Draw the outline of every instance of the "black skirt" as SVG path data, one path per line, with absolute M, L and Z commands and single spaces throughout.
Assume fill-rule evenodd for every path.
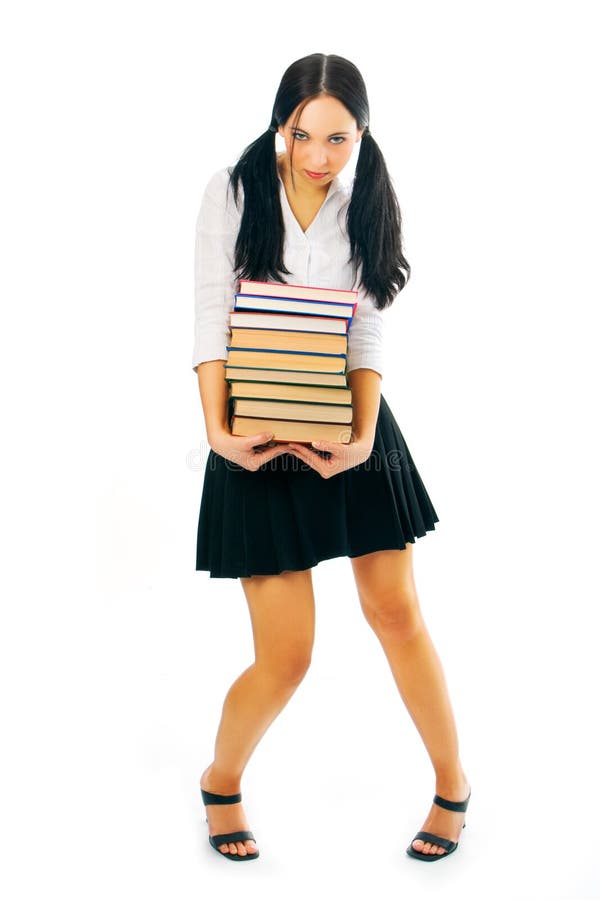
M 311 568 L 323 560 L 341 556 L 353 557 L 384 549 L 402 549 L 435 528 L 438 517 L 398 425 L 382 394 L 371 457 L 363 463 L 326 479 L 301 459 L 286 453 L 272 459 L 253 472 L 210 450 L 205 470 L 197 533 L 196 570 L 210 571 L 210 578 L 237 578 L 242 576 L 279 574 L 285 571 Z M 229 399 L 229 422 L 233 412 L 233 400 Z

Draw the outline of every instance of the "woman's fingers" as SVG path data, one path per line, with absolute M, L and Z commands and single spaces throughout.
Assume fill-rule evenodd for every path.
M 328 461 L 322 459 L 319 455 L 302 445 L 297 445 L 291 444 L 289 447 L 289 452 L 306 462 L 320 474 L 323 475 L 327 472 L 326 466 Z
M 283 444 L 278 444 L 277 446 L 268 448 L 263 451 L 256 451 L 250 454 L 249 455 L 248 461 L 254 471 L 266 462 L 288 451 L 287 445 Z
M 248 449 L 252 450 L 256 446 L 267 443 L 273 436 L 273 434 L 269 432 L 262 433 L 258 433 L 254 435 L 247 436 L 245 439 Z

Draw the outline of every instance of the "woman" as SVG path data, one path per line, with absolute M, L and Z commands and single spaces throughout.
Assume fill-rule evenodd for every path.
M 256 661 L 237 678 L 225 698 L 213 759 L 200 779 L 211 845 L 231 861 L 257 859 L 259 852 L 241 804 L 241 775 L 256 745 L 302 681 L 310 661 L 316 620 L 310 568 L 326 558 L 350 556 L 362 610 L 382 645 L 400 693 L 425 744 L 435 771 L 435 798 L 422 827 L 407 849 L 408 855 L 431 862 L 456 850 L 471 790 L 460 761 L 455 724 L 442 668 L 421 614 L 413 575 L 411 546 L 439 520 L 396 421 L 379 388 L 382 376 L 382 313 L 407 282 L 411 270 L 402 252 L 400 209 L 382 155 L 368 128 L 369 108 L 364 81 L 353 63 L 337 55 L 312 54 L 293 63 L 285 72 L 276 96 L 270 127 L 244 151 L 234 168 L 217 171 L 207 186 L 198 219 L 196 253 L 196 321 L 193 365 L 197 373 L 210 450 L 206 467 L 198 527 L 196 568 L 216 577 L 239 577 L 250 609 Z M 229 315 L 240 278 L 346 289 L 358 283 L 358 306 L 348 334 L 347 382 L 352 392 L 353 417 L 351 443 L 320 442 L 315 449 L 295 442 L 270 444 L 268 432 L 245 437 L 231 435 L 232 405 L 223 371 L 229 340 Z M 339 177 L 360 140 L 360 149 L 352 186 L 345 186 Z M 286 151 L 276 154 L 275 132 L 284 138 Z

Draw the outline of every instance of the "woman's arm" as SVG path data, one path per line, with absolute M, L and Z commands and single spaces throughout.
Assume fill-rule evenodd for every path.
M 376 307 L 372 296 L 361 286 L 358 293 L 358 306 L 349 330 L 347 370 L 347 382 L 352 392 L 353 418 L 352 423 L 353 441 L 363 440 L 372 445 L 374 439 L 379 408 L 381 387 L 384 365 L 383 340 L 383 312 Z
M 224 368 L 229 340 L 229 313 L 233 303 L 236 281 L 233 269 L 233 254 L 239 219 L 228 182 L 228 168 L 222 168 L 211 177 L 205 189 L 196 223 L 195 260 L 195 327 L 192 363 L 197 375 L 208 440 L 210 444 L 225 431 L 230 434 L 227 419 L 228 386 Z
M 369 368 L 356 368 L 347 374 L 347 381 L 352 393 L 353 418 L 352 423 L 353 441 L 364 441 L 372 445 L 374 441 L 376 426 L 379 410 L 382 377 L 379 372 Z
M 223 168 L 213 175 L 205 188 L 196 223 L 195 256 L 195 321 L 192 366 L 196 372 L 199 364 L 209 360 L 227 360 L 227 345 L 230 341 L 229 314 L 233 306 L 237 281 L 234 270 L 234 249 L 240 215 L 235 206 L 229 186 L 227 168 Z
M 228 394 L 228 384 L 224 376 L 224 361 L 220 359 L 210 361 L 206 361 L 198 365 L 197 372 L 199 388 L 203 410 L 208 441 L 211 446 L 224 432 L 230 434 L 227 417 Z

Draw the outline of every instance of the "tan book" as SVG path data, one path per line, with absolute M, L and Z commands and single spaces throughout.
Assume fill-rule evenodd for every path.
M 240 381 L 246 381 L 250 383 L 271 383 L 314 386 L 313 385 L 347 388 L 347 381 L 345 374 L 277 369 L 248 367 L 240 367 L 228 363 L 224 363 L 226 381 L 231 382 L 235 380 Z
M 289 350 L 301 352 L 332 354 L 347 354 L 347 335 L 335 334 L 313 333 L 305 331 L 231 327 L 231 347 L 264 350 Z
M 238 398 L 234 400 L 233 412 L 237 415 L 253 417 L 285 419 L 298 421 L 325 422 L 345 424 L 351 423 L 353 411 L 351 406 L 334 406 L 327 404 L 317 404 Z
M 352 397 L 350 388 L 322 387 L 315 386 L 283 384 L 268 382 L 230 381 L 230 396 L 234 398 L 266 399 L 316 403 L 351 405 Z
M 288 369 L 296 371 L 314 371 L 343 374 L 346 370 L 346 356 L 324 355 L 309 353 L 301 353 L 236 349 L 228 346 L 228 357 L 227 362 L 236 366 L 263 368 Z
M 348 444 L 351 439 L 351 427 L 347 425 L 324 423 L 290 421 L 286 420 L 252 418 L 233 415 L 232 420 L 232 434 L 242 436 L 254 435 L 265 431 L 274 435 L 270 442 L 292 441 L 306 443 L 318 440 L 323 440 Z

